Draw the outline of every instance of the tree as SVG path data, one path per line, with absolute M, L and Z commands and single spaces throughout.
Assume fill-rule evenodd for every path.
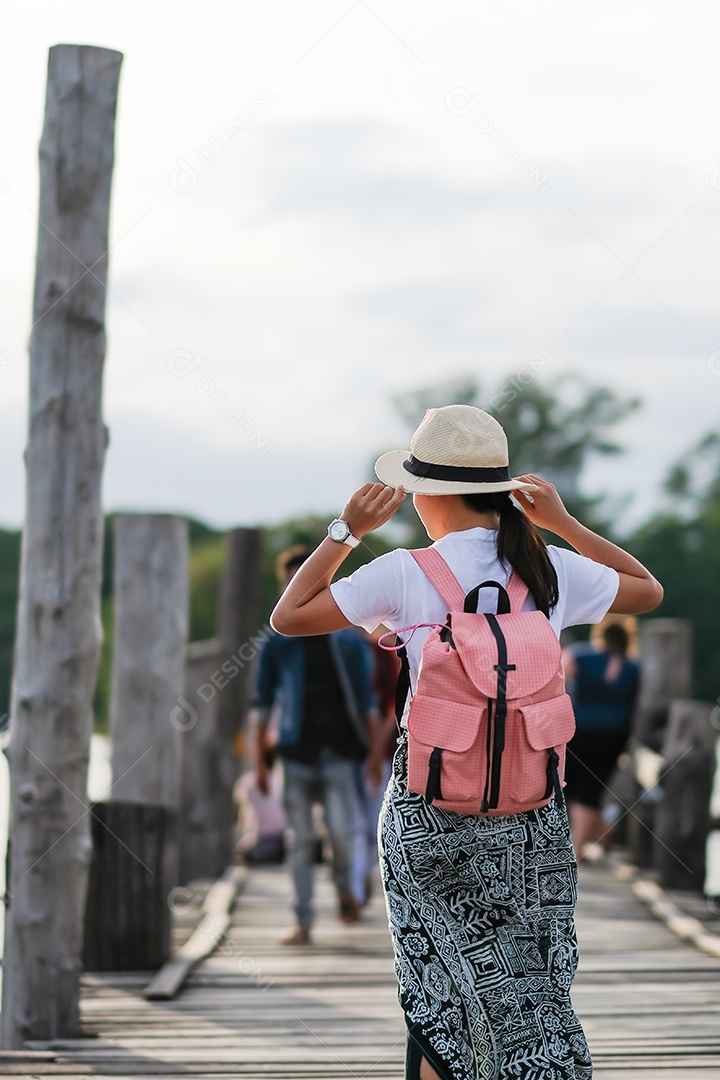
M 656 576 L 664 586 L 664 600 L 656 615 L 689 619 L 693 627 L 693 695 L 713 702 L 720 694 L 720 635 L 718 631 L 718 611 L 720 607 L 720 438 L 715 431 L 700 440 L 670 468 L 664 482 L 665 504 L 652 519 L 636 530 L 631 539 L 632 551 Z

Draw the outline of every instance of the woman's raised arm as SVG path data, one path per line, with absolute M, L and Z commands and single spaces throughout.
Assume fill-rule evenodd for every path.
M 292 636 L 307 636 L 329 633 L 351 625 L 335 602 L 329 587 L 334 575 L 352 548 L 327 536 L 299 568 L 281 596 L 272 613 L 270 620 L 271 626 L 279 633 Z M 402 487 L 395 489 L 379 483 L 367 483 L 352 495 L 346 504 L 341 516 L 348 524 L 353 535 L 359 539 L 385 523 L 394 514 L 405 497 Z
M 663 598 L 663 587 L 641 563 L 626 551 L 586 527 L 568 513 L 554 485 L 532 474 L 518 478 L 537 484 L 537 491 L 530 494 L 520 491 L 514 493 L 527 516 L 537 527 L 548 529 L 568 542 L 580 554 L 616 570 L 621 580 L 615 600 L 609 610 L 614 613 L 639 614 L 651 611 L 658 607 Z

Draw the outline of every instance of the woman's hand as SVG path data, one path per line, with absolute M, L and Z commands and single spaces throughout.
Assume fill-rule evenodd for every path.
M 281 634 L 296 636 L 324 634 L 352 625 L 336 604 L 329 587 L 333 576 L 352 549 L 348 546 L 326 537 L 297 570 L 278 601 L 270 619 L 272 627 Z M 383 524 L 394 514 L 406 495 L 402 486 L 394 490 L 379 483 L 367 483 L 352 495 L 345 505 L 341 517 L 347 522 L 353 535 L 360 538 Z
M 535 525 L 549 530 L 568 542 L 579 554 L 617 571 L 619 578 L 619 587 L 614 601 L 608 611 L 625 614 L 639 614 L 654 610 L 662 602 L 663 588 L 650 572 L 636 559 L 623 549 L 590 530 L 569 514 L 555 488 L 552 484 L 533 474 L 527 474 L 517 479 L 533 483 L 538 489 L 531 493 L 517 490 L 513 492 L 523 510 Z
M 400 486 L 393 491 L 391 487 L 378 483 L 369 482 L 355 492 L 346 503 L 341 516 L 348 524 L 353 535 L 360 538 L 383 525 L 393 516 L 406 496 L 404 488 Z
M 536 485 L 537 490 L 530 492 L 516 490 L 511 493 L 515 497 L 530 520 L 537 526 L 554 532 L 561 537 L 563 527 L 574 520 L 565 507 L 554 485 L 533 474 L 527 474 L 516 478 L 516 479 Z

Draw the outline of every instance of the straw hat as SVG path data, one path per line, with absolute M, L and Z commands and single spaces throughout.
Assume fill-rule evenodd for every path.
M 510 476 L 507 440 L 502 426 L 487 412 L 471 405 L 449 405 L 428 410 L 412 437 L 409 451 L 398 450 L 384 454 L 375 462 L 375 472 L 382 482 L 395 488 L 401 485 L 409 492 L 431 495 L 483 493 L 519 490 L 536 491 L 536 485 L 515 480 Z

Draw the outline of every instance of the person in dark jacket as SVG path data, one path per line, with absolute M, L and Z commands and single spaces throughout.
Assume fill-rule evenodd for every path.
M 275 748 L 283 767 L 283 802 L 290 832 L 290 864 L 295 896 L 295 927 L 280 939 L 283 944 L 302 945 L 310 943 L 314 914 L 312 903 L 315 843 L 312 812 L 315 804 L 321 803 L 332 852 L 333 879 L 338 894 L 339 916 L 344 923 L 355 922 L 361 906 L 351 887 L 351 864 L 357 814 L 354 773 L 356 763 L 368 757 L 376 715 L 372 685 L 372 657 L 368 644 L 359 631 L 352 628 L 333 633 L 300 638 L 275 634 L 266 641 L 259 658 L 252 717 L 257 727 L 255 770 L 257 787 L 262 791 L 268 783 L 265 760 L 268 723 L 274 708 L 277 712 L 277 737 Z M 276 567 L 281 588 L 285 588 L 311 551 L 298 545 L 280 554 Z

